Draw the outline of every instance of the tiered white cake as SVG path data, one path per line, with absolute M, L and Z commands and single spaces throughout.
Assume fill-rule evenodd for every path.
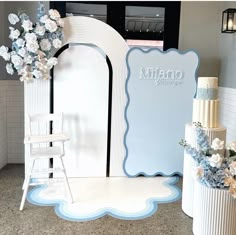
M 198 80 L 197 91 L 196 96 L 193 101 L 193 122 L 200 122 L 209 139 L 209 143 L 211 143 L 213 139 L 218 138 L 221 140 L 226 141 L 226 128 L 220 126 L 219 121 L 219 110 L 218 87 L 218 77 L 199 77 Z M 196 165 L 191 156 L 185 153 L 184 156 L 183 184 L 182 201 L 182 209 L 188 216 L 193 217 L 193 206 L 194 184 L 194 180 L 192 176 L 193 169 Z M 195 132 L 195 126 L 192 124 L 186 124 L 185 129 L 185 140 L 192 146 L 197 147 Z

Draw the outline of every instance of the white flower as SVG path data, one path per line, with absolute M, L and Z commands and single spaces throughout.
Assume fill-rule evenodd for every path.
M 236 187 L 231 185 L 230 184 L 229 192 L 234 199 L 236 199 Z
M 199 179 L 203 177 L 204 175 L 204 169 L 202 167 L 198 166 L 199 167 L 194 167 L 193 170 L 193 178 L 195 179 Z
M 11 57 L 15 55 L 17 55 L 16 51 L 11 51 L 10 53 Z
M 49 29 L 49 32 L 55 32 L 57 30 L 57 26 L 56 22 L 49 19 L 48 19 L 46 20 L 45 21 L 45 27 L 48 31 Z
M 51 9 L 47 15 L 42 16 L 38 22 L 33 23 L 26 14 L 20 14 L 20 16 L 12 13 L 8 15 L 8 19 L 11 25 L 9 35 L 9 37 L 12 41 L 12 45 L 10 49 L 8 47 L 2 46 L 0 48 L 0 56 L 4 58 L 6 61 L 10 61 L 6 65 L 6 71 L 10 74 L 14 74 L 16 71 L 20 77 L 20 81 L 30 81 L 34 78 L 50 79 L 50 75 L 49 72 L 52 67 L 57 64 L 57 58 L 50 58 L 50 51 L 61 47 L 62 45 L 61 35 L 62 35 L 61 29 L 64 25 L 64 22 L 60 15 L 58 11 Z M 19 22 L 21 22 L 21 28 L 17 29 L 12 27 Z
M 17 69 L 21 67 L 22 67 L 23 63 L 23 61 L 21 57 L 17 55 L 13 55 L 11 58 L 12 63 L 13 63 L 15 68 Z
M 37 62 L 36 60 L 35 65 L 39 70 L 43 70 L 44 66 L 44 64 L 38 61 Z
M 43 51 L 39 50 L 38 51 L 38 58 L 41 59 L 45 57 L 45 53 Z
M 8 61 L 10 58 L 10 53 L 8 53 L 8 48 L 4 46 L 1 46 L 0 49 L 0 56 L 3 57 L 4 60 Z
M 62 45 L 62 41 L 58 39 L 54 39 L 53 42 L 53 46 L 56 48 L 60 48 Z
M 220 168 L 221 164 L 223 160 L 223 158 L 219 155 L 221 154 L 216 153 L 218 154 L 214 154 L 209 158 L 209 162 L 212 167 L 215 167 Z
M 236 141 L 231 143 L 227 146 L 227 149 L 232 151 L 236 152 Z
M 13 75 L 14 71 L 11 63 L 7 63 L 6 65 L 6 69 L 7 73 Z
M 25 43 L 25 42 L 22 38 L 18 38 L 15 42 L 16 43 L 18 47 L 23 47 Z
M 33 76 L 32 73 L 26 72 L 20 77 L 20 81 L 27 81 L 28 82 L 33 80 Z
M 57 25 L 60 27 L 64 27 L 64 20 L 60 18 L 57 20 Z
M 45 15 L 41 17 L 40 20 L 41 23 L 45 23 L 46 20 L 50 18 L 46 15 Z
M 53 57 L 49 59 L 47 63 L 47 64 L 50 70 L 54 65 L 56 65 L 58 62 L 57 58 Z
M 224 141 L 222 141 L 218 138 L 215 138 L 212 142 L 211 148 L 213 148 L 215 150 L 220 150 L 224 148 Z
M 44 36 L 45 32 L 45 27 L 44 26 L 40 26 L 38 23 L 35 29 L 35 33 L 41 36 Z
M 236 175 L 236 161 L 233 161 L 230 165 L 230 171 L 232 175 Z
M 37 37 L 35 33 L 26 33 L 25 35 L 25 39 L 28 41 L 26 42 L 31 41 L 36 41 L 37 39 Z
M 30 65 L 26 65 L 17 71 L 18 73 L 18 75 L 24 76 L 28 76 L 27 75 L 31 70 L 31 66 Z
M 56 20 L 60 18 L 60 15 L 58 11 L 53 9 L 50 9 L 49 11 L 49 15 L 51 19 Z
M 18 75 L 23 75 L 25 71 L 24 68 L 19 69 L 17 71 Z
M 48 80 L 51 79 L 51 76 L 50 76 L 48 71 L 42 75 L 42 77 L 44 80 Z
M 38 43 L 36 42 L 38 41 L 27 41 L 26 46 L 28 51 L 35 53 L 36 53 L 39 47 Z
M 33 62 L 33 58 L 28 54 L 24 57 L 24 63 L 29 64 L 31 64 Z
M 18 50 L 18 54 L 22 57 L 24 58 L 26 56 L 27 52 L 26 48 L 21 48 Z
M 14 25 L 18 22 L 19 22 L 19 19 L 17 15 L 12 13 L 8 15 L 8 19 L 11 24 Z
M 44 58 L 42 58 L 41 57 L 40 62 L 44 67 L 45 69 L 47 66 L 47 60 L 44 56 Z
M 8 47 L 2 46 L 0 48 L 0 55 L 7 53 L 8 53 Z
M 32 73 L 34 77 L 39 79 L 42 78 L 42 72 L 38 70 L 35 69 L 35 71 L 34 69 Z
M 10 53 L 5 53 L 1 55 L 5 61 L 9 61 L 10 59 Z
M 42 41 L 41 39 L 40 46 L 41 50 L 45 51 L 49 51 L 51 48 L 51 44 L 49 40 L 47 39 L 43 39 Z
M 33 29 L 32 25 L 33 27 L 33 25 L 31 21 L 29 20 L 23 20 L 22 26 L 27 33 L 28 31 Z
M 18 38 L 20 35 L 20 31 L 18 29 L 14 29 L 12 28 L 11 27 L 10 32 L 9 38 L 13 40 Z

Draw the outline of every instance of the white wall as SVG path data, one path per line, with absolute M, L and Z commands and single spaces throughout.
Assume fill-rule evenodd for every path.
M 24 84 L 18 80 L 7 80 L 6 104 L 7 118 L 7 129 L 8 157 L 8 163 L 24 163 L 24 146 L 23 142 L 24 138 Z
M 6 107 L 6 95 L 7 85 L 7 81 L 0 81 L 0 169 L 6 165 L 8 161 L 7 156 L 7 146 L 8 148 L 7 141 L 7 136 L 6 119 L 6 112 L 7 114 Z
M 195 49 L 198 53 L 200 57 L 200 65 L 198 73 L 198 76 L 218 76 L 219 72 L 219 58 L 218 41 L 218 37 L 215 36 L 219 34 L 219 29 L 221 22 L 220 2 L 200 2 L 183 1 L 181 4 L 180 29 L 179 36 L 179 49 L 184 50 Z
M 11 76 L 6 73 L 5 66 L 6 63 L 1 59 L 0 62 L 0 169 L 7 163 L 24 163 L 24 146 L 23 142 L 24 136 L 24 84 L 19 81 L 17 76 Z M 9 37 L 9 23 L 7 19 L 9 13 L 17 13 L 21 9 L 25 11 L 30 17 L 34 21 L 36 20 L 36 16 L 37 12 L 38 2 L 16 2 L 8 2 L 0 2 L 0 45 L 10 45 L 11 41 L 8 37 Z M 49 2 L 45 2 L 46 11 L 49 7 Z M 8 79 L 4 81 L 1 80 Z
M 24 117 L 24 98 L 23 93 L 24 95 L 23 85 L 20 81 L 12 80 L 0 80 L 0 169 L 8 163 L 24 163 L 24 147 L 23 143 L 24 133 L 24 125 L 22 121 Z
M 221 30 L 222 12 L 228 8 L 236 8 L 236 2 L 181 2 L 180 34 L 179 47 L 182 50 L 186 50 L 194 47 L 198 52 L 200 57 L 200 67 L 198 76 L 218 76 L 220 88 L 219 90 L 220 108 L 220 123 L 227 128 L 227 142 L 236 140 L 236 71 L 236 34 L 222 34 Z
M 7 140 L 6 117 L 6 95 L 7 81 L 2 81 L 0 80 L 0 169 L 6 165 L 7 163 Z M 5 22 L 4 15 L 4 3 L 0 1 L 0 23 L 1 21 L 0 28 L 0 44 L 1 46 L 4 42 L 4 20 Z M 5 78 L 5 73 L 1 72 L 5 69 L 5 63 L 1 58 L 0 61 L 0 79 L 6 79 Z
M 23 84 L 19 81 L 17 76 L 12 76 L 6 73 L 6 71 L 4 68 L 5 78 L 9 79 L 6 84 L 7 85 L 6 90 L 5 98 L 6 104 L 6 117 L 7 117 L 6 121 L 7 133 L 6 137 L 7 143 L 7 163 L 24 163 L 24 146 L 23 142 L 24 136 L 24 88 Z M 38 2 L 4 2 L 4 12 L 3 16 L 5 21 L 4 28 L 5 35 L 4 36 L 4 45 L 11 45 L 11 41 L 9 38 L 9 27 L 10 25 L 7 19 L 9 13 L 17 13 L 19 9 L 24 9 L 27 14 L 34 20 L 35 20 L 36 11 Z
M 5 4 L 2 2 L 0 2 L 0 30 L 1 34 L 0 32 L 0 45 L 4 44 L 4 40 L 5 36 L 4 32 L 6 31 L 4 29 L 5 25 L 5 17 L 4 13 L 5 9 Z M 3 59 L 1 57 L 0 60 L 0 79 L 5 79 L 5 72 L 2 72 L 5 70 L 4 66 L 5 68 L 5 63 Z
M 232 88 L 236 88 L 236 33 L 232 34 L 219 33 L 217 36 L 219 37 L 219 46 L 220 66 L 220 86 L 225 87 Z M 236 8 L 236 3 L 235 1 L 233 2 L 221 2 L 220 9 L 221 12 L 226 9 L 231 8 Z
M 218 33 L 217 37 L 219 37 L 219 47 L 220 69 L 220 75 L 219 73 L 220 81 L 220 86 L 221 86 L 219 95 L 221 101 L 220 120 L 223 125 L 227 127 L 227 142 L 236 141 L 236 33 L 232 34 Z M 225 9 L 232 8 L 236 8 L 236 2 L 221 2 L 220 8 L 221 14 Z

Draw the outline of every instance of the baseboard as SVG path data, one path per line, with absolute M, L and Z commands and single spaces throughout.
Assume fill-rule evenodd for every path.
M 0 170 L 5 166 L 7 165 L 7 159 L 3 159 L 5 160 L 0 160 Z
M 8 163 L 11 164 L 24 164 L 24 159 L 8 159 Z

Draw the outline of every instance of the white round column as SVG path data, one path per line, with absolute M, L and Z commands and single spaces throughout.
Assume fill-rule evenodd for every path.
M 182 209 L 184 213 L 191 217 L 193 217 L 193 213 L 194 193 L 194 180 L 192 175 L 193 169 L 193 168 L 197 166 L 195 162 L 189 154 L 185 153 L 184 156 L 184 161 L 183 178 L 182 199 Z M 221 140 L 226 141 L 226 128 L 222 127 L 218 127 L 220 128 L 203 128 L 203 129 L 208 137 L 209 143 L 211 143 L 215 138 L 219 138 Z M 189 145 L 190 144 L 193 147 L 198 148 L 195 131 L 195 126 L 191 124 L 186 124 L 185 129 L 185 139 Z
M 193 233 L 196 235 L 235 235 L 236 227 L 236 200 L 229 194 L 228 190 L 224 189 L 218 189 L 207 187 L 200 183 L 196 181 L 194 186 L 195 190 L 194 195 L 195 200 L 194 201 L 193 213 L 194 217 L 193 222 Z
M 184 162 L 183 177 L 183 181 L 182 200 L 182 209 L 187 216 L 193 217 L 193 209 L 194 191 L 194 180 L 192 176 L 192 174 L 193 168 L 197 166 L 196 162 L 193 160 L 191 156 L 185 153 L 184 156 Z

